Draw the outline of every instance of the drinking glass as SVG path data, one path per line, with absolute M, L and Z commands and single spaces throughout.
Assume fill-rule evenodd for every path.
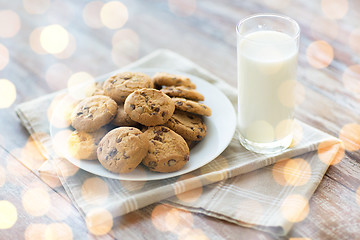
M 256 14 L 248 17 L 240 21 L 236 27 L 237 35 L 238 90 L 238 115 L 239 139 L 242 145 L 247 149 L 255 152 L 267 154 L 275 153 L 285 150 L 292 143 L 295 100 L 295 94 L 297 63 L 297 59 L 299 48 L 300 28 L 296 21 L 286 16 L 270 14 Z

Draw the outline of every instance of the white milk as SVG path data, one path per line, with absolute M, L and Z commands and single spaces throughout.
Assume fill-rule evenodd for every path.
M 286 34 L 274 31 L 258 31 L 249 34 L 238 40 L 238 82 L 239 100 L 238 105 L 240 134 L 247 140 L 257 143 L 269 143 L 291 136 L 292 129 L 291 125 L 294 111 L 294 83 L 296 79 L 297 57 L 298 50 L 295 40 Z

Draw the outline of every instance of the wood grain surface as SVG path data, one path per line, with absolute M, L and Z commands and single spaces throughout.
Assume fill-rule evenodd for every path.
M 117 219 L 112 230 L 101 237 L 91 234 L 84 220 L 68 198 L 57 179 L 40 175 L 37 170 L 46 159 L 37 151 L 35 144 L 17 118 L 14 109 L 17 104 L 39 97 L 66 87 L 69 79 L 79 72 L 84 72 L 94 77 L 113 71 L 160 48 L 165 48 L 178 52 L 236 87 L 236 40 L 235 27 L 238 21 L 251 13 L 270 12 L 288 15 L 297 21 L 301 28 L 298 81 L 304 89 L 303 94 L 299 93 L 299 99 L 303 99 L 296 109 L 296 118 L 316 128 L 342 139 L 346 150 L 343 159 L 330 167 L 310 201 L 310 212 L 303 221 L 296 223 L 286 238 L 327 239 L 360 239 L 360 99 L 360 0 L 315 0 L 311 1 L 291 0 L 252 0 L 242 1 L 224 0 L 220 1 L 202 0 L 121 0 L 122 6 L 115 14 L 104 13 L 101 20 L 100 9 L 107 1 L 34 0 L 12 1 L 0 0 L 0 80 L 0 133 L 0 204 L 10 203 L 16 208 L 16 222 L 8 228 L 5 223 L 0 223 L 0 239 L 191 239 L 274 239 L 269 234 L 198 214 L 184 213 L 177 209 L 155 204 Z M 59 48 L 61 41 L 55 46 L 40 42 L 40 29 L 55 24 L 62 26 L 72 37 L 65 51 L 59 54 L 49 54 Z M 190 228 L 186 233 L 179 231 L 167 231 L 156 227 L 152 214 L 158 205 L 170 211 L 180 211 L 181 226 Z M 9 81 L 16 88 L 15 99 L 9 86 Z

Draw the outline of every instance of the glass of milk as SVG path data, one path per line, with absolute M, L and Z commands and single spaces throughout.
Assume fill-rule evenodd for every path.
M 288 148 L 292 141 L 294 114 L 297 59 L 299 47 L 300 29 L 298 24 L 289 17 L 271 14 L 259 14 L 250 16 L 240 21 L 236 28 L 237 34 L 238 89 L 238 115 L 239 137 L 241 144 L 249 150 L 260 153 L 269 154 L 279 152 Z

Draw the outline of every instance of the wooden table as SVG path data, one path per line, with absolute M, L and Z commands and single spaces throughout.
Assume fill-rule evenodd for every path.
M 94 77 L 117 69 L 159 48 L 168 48 L 185 56 L 236 87 L 236 43 L 235 26 L 240 19 L 250 14 L 262 12 L 271 12 L 289 15 L 300 23 L 302 34 L 299 61 L 299 81 L 305 90 L 304 98 L 296 112 L 297 118 L 314 127 L 345 140 L 346 153 L 342 161 L 330 167 L 310 201 L 310 211 L 305 220 L 295 224 L 287 238 L 325 239 L 360 239 L 360 143 L 359 139 L 360 93 L 360 2 L 356 0 L 317 0 L 313 1 L 289 0 L 208 1 L 204 0 L 171 0 L 165 1 L 125 0 L 105 7 L 104 2 L 49 0 L 0 1 L 0 77 L 0 93 L 0 192 L 0 211 L 8 210 L 8 223 L 0 223 L 0 239 L 91 239 L 96 238 L 88 230 L 84 220 L 69 200 L 57 179 L 42 176 L 37 170 L 45 159 L 38 151 L 34 143 L 15 115 L 14 109 L 17 104 L 45 95 L 65 87 L 69 78 L 78 79 L 86 74 Z M 151 214 L 157 203 L 123 217 L 121 221 L 115 223 L 117 229 L 98 239 L 182 239 L 179 234 L 154 227 Z M 192 237 L 202 237 L 206 239 L 272 239 L 272 235 L 197 214 L 191 214 Z M 70 43 L 62 38 L 64 30 L 70 34 Z M 104 10 L 101 21 L 100 7 Z M 114 9 L 119 15 L 111 14 Z

